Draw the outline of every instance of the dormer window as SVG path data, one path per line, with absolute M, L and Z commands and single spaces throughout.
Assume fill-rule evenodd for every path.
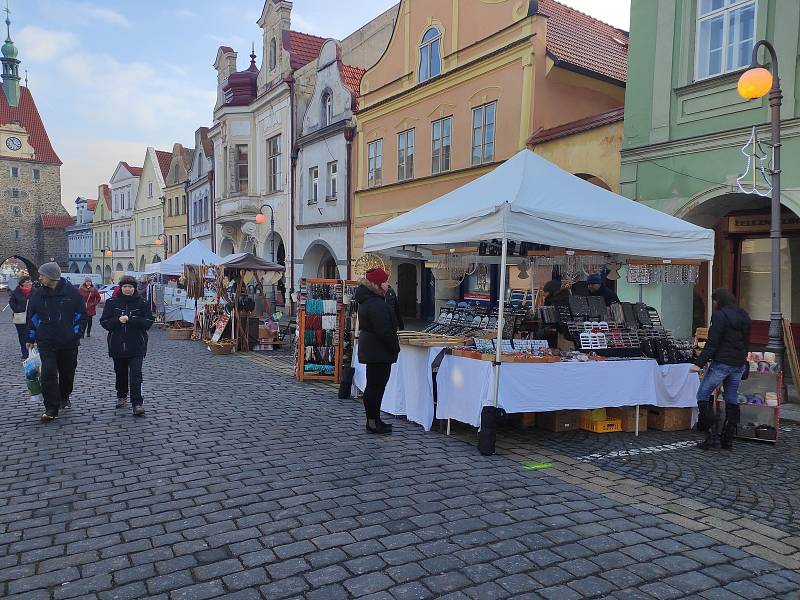
M 323 126 L 327 126 L 331 124 L 333 120 L 333 114 L 332 97 L 330 93 L 326 93 L 323 97 Z
M 277 51 L 277 47 L 275 38 L 272 38 L 270 42 L 269 55 L 269 66 L 270 70 L 275 70 L 277 57 L 276 58 Z
M 430 27 L 425 33 L 421 41 L 420 50 L 419 81 L 423 82 L 437 76 L 441 73 L 441 32 L 435 27 Z

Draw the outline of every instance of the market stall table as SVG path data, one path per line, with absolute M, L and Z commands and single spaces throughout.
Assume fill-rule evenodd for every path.
M 540 412 L 568 409 L 585 409 L 647 405 L 666 407 L 696 407 L 696 394 L 699 387 L 699 377 L 689 371 L 690 364 L 660 365 L 654 360 L 629 360 L 549 363 L 503 363 L 500 368 L 502 372 L 499 383 L 497 406 L 509 413 Z M 493 405 L 493 388 L 495 381 L 495 371 L 492 362 L 448 355 L 442 362 L 437 375 L 437 399 L 436 418 L 456 420 L 477 427 L 481 426 L 481 407 Z

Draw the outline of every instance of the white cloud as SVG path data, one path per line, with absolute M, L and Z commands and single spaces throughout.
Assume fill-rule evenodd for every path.
M 130 24 L 127 18 L 121 13 L 112 9 L 105 7 L 87 3 L 80 4 L 80 9 L 84 10 L 89 17 L 95 20 L 109 24 L 125 27 L 129 27 Z
M 319 26 L 316 22 L 297 12 L 293 12 L 291 16 L 292 26 L 293 29 L 297 30 L 315 35 L 319 35 L 324 37 L 328 35 Z
M 238 35 L 234 35 L 223 37 L 213 34 L 207 32 L 206 37 L 212 41 L 220 45 L 228 46 L 238 51 L 242 51 L 246 48 L 250 48 L 250 44 L 242 37 Z
M 76 37 L 72 32 L 51 30 L 35 26 L 26 26 L 17 33 L 18 46 L 24 50 L 26 60 L 37 61 L 49 61 L 76 47 L 78 42 Z

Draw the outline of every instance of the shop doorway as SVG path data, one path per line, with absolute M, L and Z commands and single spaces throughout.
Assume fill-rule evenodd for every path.
M 410 263 L 403 263 L 398 266 L 398 273 L 397 278 L 398 288 L 397 292 L 399 305 L 402 316 L 413 318 L 417 316 L 417 265 Z

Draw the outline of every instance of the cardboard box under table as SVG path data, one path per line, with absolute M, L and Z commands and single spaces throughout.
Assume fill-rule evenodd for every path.
M 649 428 L 662 431 L 681 431 L 691 429 L 692 413 L 692 408 L 676 408 L 649 406 L 647 409 L 647 422 Z
M 622 423 L 622 432 L 636 432 L 636 413 L 637 411 L 635 406 L 627 406 L 625 407 L 615 407 L 607 408 L 606 412 L 609 418 L 620 419 Z M 639 407 L 639 424 L 638 431 L 642 432 L 647 430 L 648 420 L 648 411 L 646 407 Z

